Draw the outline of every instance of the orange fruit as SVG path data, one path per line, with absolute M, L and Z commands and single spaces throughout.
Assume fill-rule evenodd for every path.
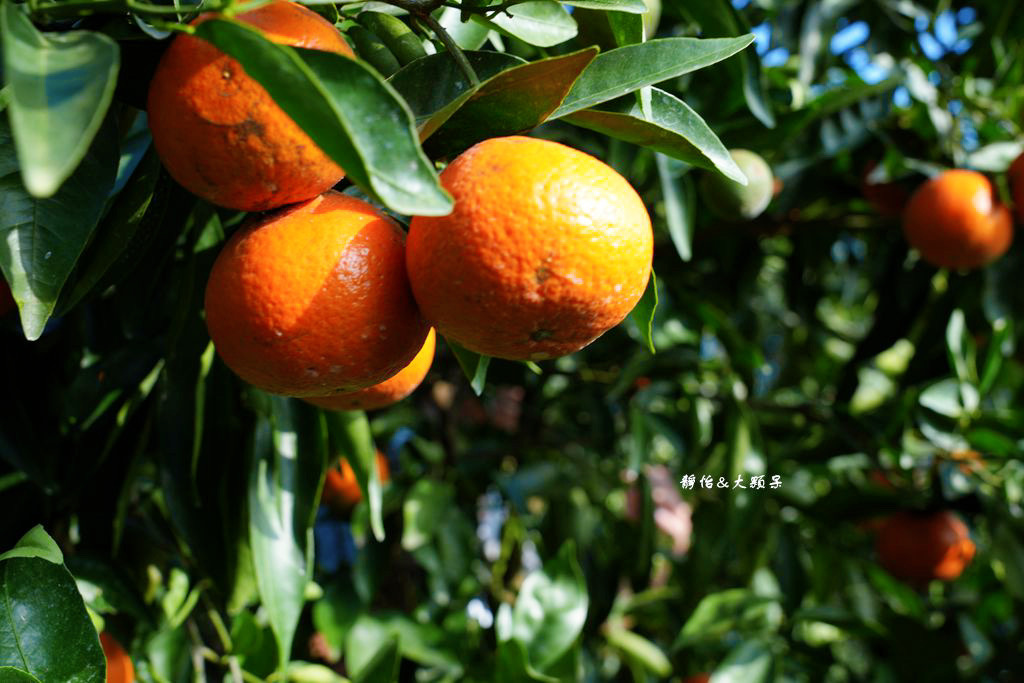
M 688 677 L 684 679 L 683 683 L 708 683 L 711 679 L 711 675 L 707 673 L 699 673 Z
M 150 85 L 147 108 L 154 145 L 167 170 L 177 182 L 195 194 L 219 206 L 257 212 L 308 199 L 330 189 L 345 175 L 279 107 L 261 85 L 246 74 L 240 64 L 204 40 L 186 35 L 178 35 L 161 58 Z M 277 1 L 234 17 L 261 30 L 272 42 L 351 55 L 352 51 L 334 26 L 316 13 L 294 2 Z M 193 21 L 194 25 L 217 15 L 205 13 Z
M 441 173 L 442 185 L 455 197 L 455 210 L 445 217 L 413 217 L 408 240 L 407 265 L 414 294 L 424 316 L 446 337 L 473 351 L 500 358 L 542 360 L 567 354 L 582 348 L 626 317 L 643 293 L 650 277 L 653 239 L 650 218 L 639 196 L 625 179 L 606 164 L 586 154 L 552 141 L 516 136 L 485 140 L 466 151 Z
M 1024 154 L 1021 154 L 1013 161 L 1008 170 L 1008 176 L 1010 184 L 1011 192 L 1017 216 L 1019 220 L 1024 221 Z
M 928 514 L 898 513 L 883 520 L 878 529 L 875 541 L 875 548 L 882 566 L 894 576 L 912 583 L 923 583 L 933 579 L 949 581 L 958 578 L 974 556 L 975 546 L 969 537 L 967 527 L 960 518 L 949 510 Z
M 107 673 L 106 678 L 106 683 L 133 683 L 135 679 L 135 673 L 131 658 L 116 639 L 106 631 L 100 633 L 99 638 L 106 660 Z
M 239 377 L 268 392 L 298 397 L 323 396 L 334 392 L 353 391 L 384 381 L 408 365 L 424 343 L 429 328 L 418 311 L 410 291 L 404 265 L 404 233 L 395 222 L 366 202 L 332 191 L 313 199 L 250 220 L 229 239 L 212 268 L 205 295 L 207 325 L 220 357 Z
M 1007 251 L 1013 239 L 1013 225 L 1010 211 L 995 198 L 993 186 L 984 175 L 970 170 L 957 169 L 944 172 L 921 185 L 912 195 L 903 212 L 903 230 L 909 244 L 917 249 L 924 260 L 938 267 L 961 269 L 977 268 L 991 262 Z
M 351 466 L 346 458 L 339 458 L 338 462 L 327 470 L 322 497 L 322 502 L 332 509 L 342 512 L 359 502 L 362 498 L 362 492 Z M 378 450 L 376 456 L 379 477 L 382 484 L 390 479 L 390 473 L 387 458 Z
M 360 390 L 322 397 L 304 399 L 313 405 L 330 410 L 372 410 L 385 407 L 406 398 L 420 385 L 432 365 L 436 346 L 436 334 L 431 328 L 423 345 L 411 362 L 396 374 L 383 382 Z

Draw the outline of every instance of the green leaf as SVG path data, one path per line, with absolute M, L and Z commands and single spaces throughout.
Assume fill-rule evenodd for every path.
M 437 20 L 446 30 L 458 46 L 465 51 L 477 50 L 486 43 L 491 31 L 486 25 L 468 20 L 462 21 L 462 11 L 456 7 L 444 6 Z
M 150 148 L 123 190 L 118 194 L 107 214 L 99 224 L 94 238 L 80 260 L 73 283 L 66 288 L 58 309 L 64 311 L 71 309 L 99 283 L 132 242 L 153 200 L 157 182 L 161 178 L 162 166 L 154 148 Z
M 757 640 L 747 640 L 734 647 L 714 671 L 711 678 L 712 683 L 765 683 L 770 679 L 773 663 L 773 654 L 767 644 Z
M 37 525 L 27 532 L 12 549 L 0 555 L 0 561 L 15 558 L 39 558 L 60 565 L 64 564 L 63 555 L 59 547 L 41 525 Z
M 411 552 L 428 543 L 432 540 L 454 496 L 454 488 L 449 484 L 426 479 L 422 479 L 417 481 L 409 492 L 403 505 L 403 531 L 401 545 L 407 551 Z
M 537 671 L 529 662 L 525 645 L 519 641 L 514 639 L 500 640 L 498 646 L 494 678 L 497 683 L 520 683 L 527 682 L 550 683 L 558 683 L 558 678 L 547 676 Z
M 39 679 L 19 669 L 5 666 L 0 666 L 0 681 L 7 683 L 42 683 Z
M 398 671 L 400 660 L 397 638 L 390 638 L 358 672 L 353 678 L 353 683 L 392 683 L 398 680 Z
M 703 2 L 687 4 L 686 11 L 695 17 L 701 27 L 702 35 L 713 37 L 737 36 L 750 33 L 750 26 L 728 0 L 707 0 Z M 751 113 L 766 127 L 773 128 L 775 124 L 774 114 L 764 92 L 761 80 L 761 67 L 759 58 L 755 51 L 746 51 L 738 64 L 731 65 L 730 71 L 737 72 L 741 80 L 745 100 Z
M 382 488 L 376 458 L 377 453 L 369 423 L 365 413 L 361 411 L 327 411 L 328 428 L 333 455 L 342 455 L 350 464 L 369 509 L 371 529 L 377 541 L 383 541 L 385 537 L 382 516 Z
M 264 87 L 279 106 L 308 134 L 321 149 L 344 169 L 347 177 L 369 195 L 396 212 L 405 215 L 445 215 L 451 211 L 453 201 L 441 187 L 435 171 L 419 146 L 411 114 L 399 95 L 371 68 L 360 62 L 335 53 L 285 46 L 267 40 L 254 28 L 233 20 L 215 19 L 200 23 L 195 30 L 197 36 L 209 41 L 241 63 L 247 73 Z
M 976 349 L 967 329 L 964 313 L 959 308 L 952 312 L 947 325 L 945 334 L 946 346 L 952 368 L 961 382 L 968 382 L 977 377 L 976 358 Z
M 594 47 L 569 54 L 536 61 L 511 67 L 500 72 L 483 83 L 450 117 L 427 142 L 426 149 L 434 156 L 444 156 L 462 151 L 476 143 L 486 139 L 530 130 L 543 123 L 562 102 L 584 70 L 598 54 Z
M 348 683 L 348 679 L 341 676 L 328 667 L 321 664 L 317 664 L 299 661 L 293 661 L 289 663 L 287 671 L 287 680 L 292 683 Z
M 672 170 L 673 165 L 669 158 L 661 154 L 656 154 L 655 159 L 662 194 L 665 204 L 666 224 L 673 243 L 681 259 L 685 262 L 692 258 L 692 243 L 695 226 L 696 192 L 694 184 L 687 174 L 678 180 Z
M 480 85 L 472 86 L 450 53 L 442 52 L 419 59 L 404 67 L 390 78 L 389 82 L 402 96 L 413 112 L 421 141 L 427 139 L 476 93 L 482 85 L 503 71 L 526 63 L 520 58 L 506 53 L 492 52 L 468 52 L 463 53 L 481 81 Z M 423 88 L 422 83 L 430 83 L 431 87 Z
M 71 574 L 62 563 L 55 563 L 40 557 L 12 557 L 0 563 L 0 598 L 4 607 L 0 612 L 0 667 L 11 667 L 31 675 L 43 682 L 58 681 L 69 683 L 103 683 L 105 679 L 105 659 L 96 633 L 82 597 Z M 39 542 L 41 537 L 33 530 L 31 544 Z M 15 677 L 11 680 L 25 680 L 25 676 Z
M 119 50 L 116 42 L 104 34 L 77 30 L 58 33 L 42 33 L 36 30 L 20 5 L 4 0 L 0 17 L 0 35 L 3 47 L 4 80 L 8 95 L 9 116 L 24 183 L 30 195 L 37 198 L 51 197 L 72 174 L 87 152 L 103 121 L 113 95 L 119 64 Z
M 752 625 L 761 622 L 765 606 L 779 606 L 774 600 L 756 595 L 746 588 L 736 588 L 722 591 L 705 596 L 698 604 L 684 625 L 674 644 L 673 649 L 684 647 L 697 643 L 716 641 L 733 629 L 742 628 L 744 624 Z
M 466 377 L 470 381 L 470 385 L 477 397 L 482 394 L 485 385 L 487 372 L 490 360 L 490 356 L 484 356 L 471 351 L 446 338 L 445 340 L 455 356 Z
M 89 153 L 54 196 L 44 199 L 33 198 L 24 188 L 11 142 L 11 132 L 5 121 L 0 121 L 0 203 L 4 208 L 0 221 L 0 266 L 18 304 L 25 335 L 28 340 L 38 339 L 53 312 L 62 289 L 77 260 L 90 239 L 104 208 L 106 199 L 114 183 L 118 158 L 114 126 L 105 126 L 95 138 Z
M 699 167 L 717 171 L 737 182 L 745 182 L 746 178 L 717 136 L 701 117 L 683 101 L 660 89 L 650 88 L 650 114 L 646 115 L 634 96 L 625 96 L 600 107 L 580 111 L 565 117 L 567 122 L 668 155 Z
M 563 4 L 590 9 L 632 13 L 635 14 L 642 14 L 647 11 L 647 7 L 643 0 L 563 0 Z
M 259 416 L 255 431 L 249 491 L 249 537 L 258 590 L 278 646 L 279 667 L 283 670 L 290 657 L 293 638 L 305 600 L 305 589 L 312 576 L 312 525 L 326 462 L 326 438 L 320 413 L 303 403 L 272 395 L 269 399 L 270 414 Z
M 620 12 L 607 12 L 605 16 L 615 42 L 616 46 L 622 46 L 642 43 L 644 39 L 644 18 L 639 14 L 627 14 Z
M 514 5 L 488 19 L 478 15 L 473 15 L 473 20 L 487 27 L 539 47 L 551 47 L 575 37 L 577 33 L 577 26 L 572 17 L 559 2 L 552 0 L 534 0 Z
M 630 315 L 638 327 L 645 345 L 651 353 L 655 353 L 655 349 L 652 335 L 653 329 L 653 322 L 658 303 L 657 279 L 652 269 L 650 278 L 644 293 L 634 308 Z
M 543 568 L 528 575 L 520 588 L 512 613 L 512 638 L 525 645 L 530 664 L 541 672 L 555 663 L 566 653 L 580 635 L 587 615 L 589 600 L 585 580 L 576 558 L 575 543 L 569 539 L 562 546 L 557 556 L 545 563 Z
M 644 668 L 658 676 L 669 677 L 673 670 L 671 662 L 662 650 L 649 640 L 622 627 L 613 627 L 608 629 L 607 638 L 609 644 L 622 652 L 628 657 L 640 663 Z
M 734 38 L 710 39 L 682 38 L 665 38 L 622 47 L 600 54 L 594 59 L 576 82 L 560 106 L 550 118 L 559 118 L 623 96 L 645 86 L 655 84 L 705 67 L 732 56 L 752 43 L 754 38 L 750 35 Z
M 965 410 L 961 399 L 960 384 L 956 379 L 948 378 L 931 385 L 920 393 L 919 402 L 922 406 L 947 417 L 956 418 L 960 417 Z

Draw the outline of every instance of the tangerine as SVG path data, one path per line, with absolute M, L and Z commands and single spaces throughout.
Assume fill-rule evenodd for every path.
M 436 346 L 436 332 L 431 328 L 422 347 L 410 363 L 396 374 L 383 382 L 357 391 L 337 394 L 330 396 L 309 398 L 305 401 L 322 408 L 332 410 L 374 410 L 391 405 L 407 397 L 420 385 L 432 365 Z
M 362 500 L 362 493 L 353 469 L 346 458 L 342 457 L 338 462 L 327 471 L 322 498 L 322 502 L 335 511 L 343 512 Z M 376 456 L 379 477 L 382 484 L 390 480 L 390 472 L 387 459 L 378 449 Z
M 99 638 L 106 660 L 106 683 L 133 683 L 135 679 L 134 667 L 131 658 L 116 639 L 109 633 L 105 631 L 99 634 Z
M 445 217 L 413 217 L 408 240 L 407 265 L 414 294 L 424 316 L 446 337 L 477 353 L 513 360 L 541 360 L 568 354 L 585 346 L 625 318 L 643 294 L 650 276 L 653 244 L 651 222 L 641 198 L 621 175 L 596 158 L 553 141 L 514 136 L 486 140 L 465 151 L 441 173 L 442 184 L 455 199 L 455 210 Z
M 226 364 L 244 380 L 271 393 L 303 397 L 358 390 L 384 381 L 406 367 L 423 345 L 429 328 L 417 310 L 404 267 L 404 233 L 396 223 L 366 202 L 332 191 L 315 198 L 250 220 L 229 239 L 212 268 L 206 290 L 206 322 L 217 351 Z
M 335 185 L 345 174 L 273 100 L 262 86 L 245 73 L 241 65 L 204 40 L 181 34 L 173 40 L 159 62 L 149 88 L 147 109 L 154 145 L 170 175 L 189 191 L 215 204 L 244 211 L 261 211 L 315 197 Z M 352 51 L 334 26 L 316 13 L 297 3 L 279 0 L 234 17 L 261 30 L 267 39 L 280 44 L 323 50 L 352 56 Z M 198 16 L 193 25 L 217 16 L 209 13 Z
M 1013 238 L 1013 225 L 1010 210 L 1000 203 L 988 178 L 976 171 L 961 169 L 955 169 L 944 172 L 921 185 L 912 195 L 903 212 L 903 230 L 908 243 L 919 251 L 924 260 L 938 267 L 957 269 L 968 269 L 980 267 L 996 259 L 1008 250 Z
M 903 512 L 885 518 L 879 526 L 875 542 L 875 548 L 882 566 L 895 577 L 914 583 L 923 583 L 933 579 L 951 581 L 960 576 L 975 554 L 975 546 L 969 537 L 967 527 L 961 519 L 949 510 L 928 514 L 918 514 Z

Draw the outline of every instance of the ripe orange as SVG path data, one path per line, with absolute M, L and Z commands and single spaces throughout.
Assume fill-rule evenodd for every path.
M 551 141 L 517 136 L 485 140 L 465 152 L 444 170 L 441 183 L 455 197 L 455 210 L 446 217 L 413 217 L 408 240 L 407 265 L 414 294 L 424 316 L 446 337 L 475 352 L 502 358 L 542 360 L 571 353 L 583 347 L 624 319 L 642 295 L 650 276 L 653 240 L 650 219 L 640 197 L 622 176 L 602 162 L 586 154 Z
M 684 679 L 683 683 L 708 683 L 711 679 L 711 675 L 707 673 L 699 673 L 688 677 Z
M 1010 184 L 1012 197 L 1015 205 L 1016 214 L 1019 220 L 1024 221 L 1024 154 L 1021 154 L 1013 161 L 1008 170 L 1008 176 Z
M 396 374 L 383 382 L 354 392 L 348 392 L 329 396 L 304 399 L 309 403 L 330 410 L 373 410 L 393 404 L 409 396 L 421 383 L 432 365 L 436 346 L 436 336 L 432 327 L 422 347 L 410 363 Z
M 134 667 L 131 658 L 116 639 L 104 630 L 99 636 L 106 660 L 107 672 L 106 683 L 133 683 L 135 679 Z
M 298 397 L 321 396 L 340 391 L 353 391 L 384 381 L 409 364 L 423 344 L 429 328 L 418 311 L 410 291 L 404 265 L 404 234 L 397 224 L 366 202 L 332 191 L 316 198 L 251 220 L 232 236 L 215 262 L 206 289 L 206 314 L 208 330 L 222 359 L 239 377 L 268 392 Z
M 984 175 L 970 170 L 957 169 L 944 172 L 920 186 L 911 197 L 903 212 L 903 230 L 909 244 L 918 249 L 924 260 L 938 267 L 951 268 L 976 268 L 991 262 L 1007 251 L 1013 239 L 1013 226 L 1010 211 L 995 198 L 992 185 Z
M 363 499 L 362 493 L 352 468 L 346 458 L 339 458 L 338 462 L 327 471 L 322 498 L 322 502 L 335 511 L 343 512 Z M 382 483 L 386 482 L 391 478 L 387 459 L 379 450 L 376 456 L 379 478 Z
M 150 85 L 147 108 L 154 144 L 164 165 L 175 180 L 191 192 L 220 206 L 249 211 L 265 210 L 311 198 L 331 188 L 345 175 L 282 110 L 262 87 L 244 72 L 240 64 L 203 40 L 183 34 L 174 39 L 160 61 Z M 278 1 L 238 15 L 236 19 L 257 27 L 273 42 L 352 55 L 352 51 L 334 25 L 298 3 Z M 194 25 L 215 16 L 206 13 L 195 20 Z
M 898 513 L 883 520 L 878 529 L 875 544 L 875 548 L 882 566 L 895 577 L 914 583 L 923 583 L 933 579 L 952 581 L 960 575 L 974 556 L 975 546 L 969 537 L 967 528 L 961 519 L 951 512 L 943 511 L 929 514 Z

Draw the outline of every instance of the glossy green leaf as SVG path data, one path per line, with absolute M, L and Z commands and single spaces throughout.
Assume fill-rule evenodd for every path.
M 696 190 L 689 174 L 678 178 L 672 171 L 673 164 L 669 158 L 661 154 L 656 154 L 655 158 L 662 194 L 665 204 L 666 223 L 670 236 L 678 254 L 683 261 L 689 261 L 693 255 L 692 246 L 696 215 Z
M 643 0 L 563 0 L 563 4 L 589 9 L 642 14 L 647 11 L 647 7 Z
M 377 451 L 366 415 L 363 411 L 327 411 L 327 416 L 332 452 L 332 456 L 343 456 L 350 464 L 369 509 L 371 530 L 378 541 L 383 541 L 385 536 L 382 517 L 382 488 L 376 458 Z
M 717 171 L 737 182 L 746 181 L 745 177 L 717 136 L 701 117 L 683 101 L 660 89 L 650 88 L 650 114 L 646 115 L 637 99 L 629 95 L 598 107 L 580 111 L 565 117 L 567 122 L 619 139 L 666 154 L 695 166 Z
M 472 389 L 477 396 L 482 394 L 485 384 L 490 357 L 481 355 L 464 348 L 450 340 L 444 339 L 452 351 L 469 382 Z
M 4 666 L 0 666 L 0 681 L 4 681 L 4 683 L 42 683 L 39 679 L 26 672 L 16 668 Z
M 209 41 L 240 62 L 248 74 L 263 86 L 280 106 L 324 151 L 346 171 L 346 176 L 368 194 L 398 213 L 408 215 L 444 215 L 450 212 L 453 202 L 441 187 L 433 167 L 420 148 L 411 113 L 396 92 L 371 68 L 357 61 L 335 53 L 285 46 L 267 40 L 254 28 L 233 20 L 218 19 L 204 22 L 195 28 L 196 36 Z
M 58 681 L 69 683 L 103 683 L 105 679 L 105 660 L 96 632 L 74 580 L 64 565 L 36 556 L 13 556 L 0 562 L 0 595 L 4 609 L 0 611 L 0 667 L 10 667 L 32 675 L 41 682 Z M 26 547 L 38 548 L 42 536 L 33 530 L 31 538 L 22 539 Z M 16 673 L 11 679 L 19 680 Z
M 450 117 L 426 143 L 425 148 L 434 156 L 443 156 L 460 152 L 482 140 L 531 130 L 545 121 L 564 99 L 584 70 L 597 54 L 597 49 L 589 48 L 572 54 L 535 61 L 505 69 L 482 84 Z
M 54 195 L 45 199 L 34 198 L 25 190 L 15 157 L 10 130 L 5 121 L 0 121 L 0 203 L 4 208 L 0 221 L 0 266 L 18 304 L 25 335 L 30 340 L 38 339 L 54 310 L 62 289 L 76 262 L 89 240 L 101 216 L 107 196 L 114 183 L 117 166 L 117 148 L 113 126 L 105 126 L 95 138 L 88 154 Z
M 655 349 L 652 335 L 654 317 L 658 306 L 657 277 L 652 269 L 650 278 L 644 293 L 634 308 L 630 315 L 639 328 L 644 344 L 651 353 L 655 353 Z
M 445 51 L 419 59 L 404 67 L 390 78 L 389 82 L 403 97 L 413 112 L 421 140 L 426 140 L 477 92 L 482 85 L 503 71 L 526 63 L 520 58 L 505 53 L 481 51 L 463 53 L 482 83 L 474 88 L 451 55 Z M 424 82 L 431 83 L 430 89 L 421 87 Z
M 259 416 L 255 432 L 248 501 L 249 507 L 249 538 L 258 589 L 278 646 L 279 667 L 283 669 L 289 660 L 294 633 L 305 602 L 305 590 L 312 577 L 312 524 L 326 463 L 326 437 L 320 413 L 306 404 L 282 397 L 270 396 L 270 414 Z
M 761 619 L 763 608 L 770 605 L 778 606 L 774 600 L 753 594 L 750 590 L 737 588 L 713 593 L 704 597 L 690 615 L 673 645 L 674 649 L 702 642 L 717 641 L 731 630 L 757 624 Z
M 63 555 L 59 547 L 53 539 L 44 529 L 41 525 L 37 525 L 27 532 L 12 549 L 0 554 L 0 561 L 15 558 L 39 558 L 61 566 L 64 562 Z
M 609 12 L 605 14 L 613 37 L 617 46 L 624 46 L 642 43 L 644 39 L 644 18 L 639 14 L 629 14 L 621 12 Z
M 725 59 L 742 50 L 753 42 L 753 35 L 734 38 L 708 39 L 684 38 L 666 38 L 618 48 L 598 55 L 575 83 L 567 96 L 551 118 L 559 118 L 623 96 L 644 86 L 651 85 L 695 71 Z
M 8 109 L 23 180 L 29 194 L 37 198 L 51 197 L 72 174 L 87 152 L 103 121 L 113 95 L 119 64 L 119 50 L 116 42 L 104 34 L 90 31 L 70 31 L 58 33 L 44 33 L 37 31 L 20 5 L 5 0 L 0 8 L 0 35 L 3 47 L 4 80 L 8 95 Z
M 566 653 L 580 635 L 587 615 L 589 599 L 584 578 L 576 558 L 575 544 L 571 540 L 564 543 L 556 557 L 545 563 L 543 568 L 528 575 L 520 588 L 512 613 L 512 638 L 525 645 L 530 664 L 541 672 L 552 665 Z
M 530 0 L 525 2 L 508 7 L 506 11 L 485 18 L 479 15 L 474 15 L 473 20 L 499 32 L 518 38 L 532 45 L 540 47 L 550 47 L 569 40 L 577 34 L 576 22 L 560 3 L 553 0 Z
M 515 639 L 508 639 L 499 641 L 495 666 L 494 679 L 496 683 L 522 683 L 526 682 L 549 683 L 558 683 L 559 679 L 539 672 L 529 663 L 527 649 L 523 643 Z
M 444 6 L 437 20 L 449 34 L 458 46 L 464 51 L 479 50 L 486 42 L 491 29 L 483 23 L 475 22 L 470 20 L 462 21 L 462 13 L 457 7 Z

